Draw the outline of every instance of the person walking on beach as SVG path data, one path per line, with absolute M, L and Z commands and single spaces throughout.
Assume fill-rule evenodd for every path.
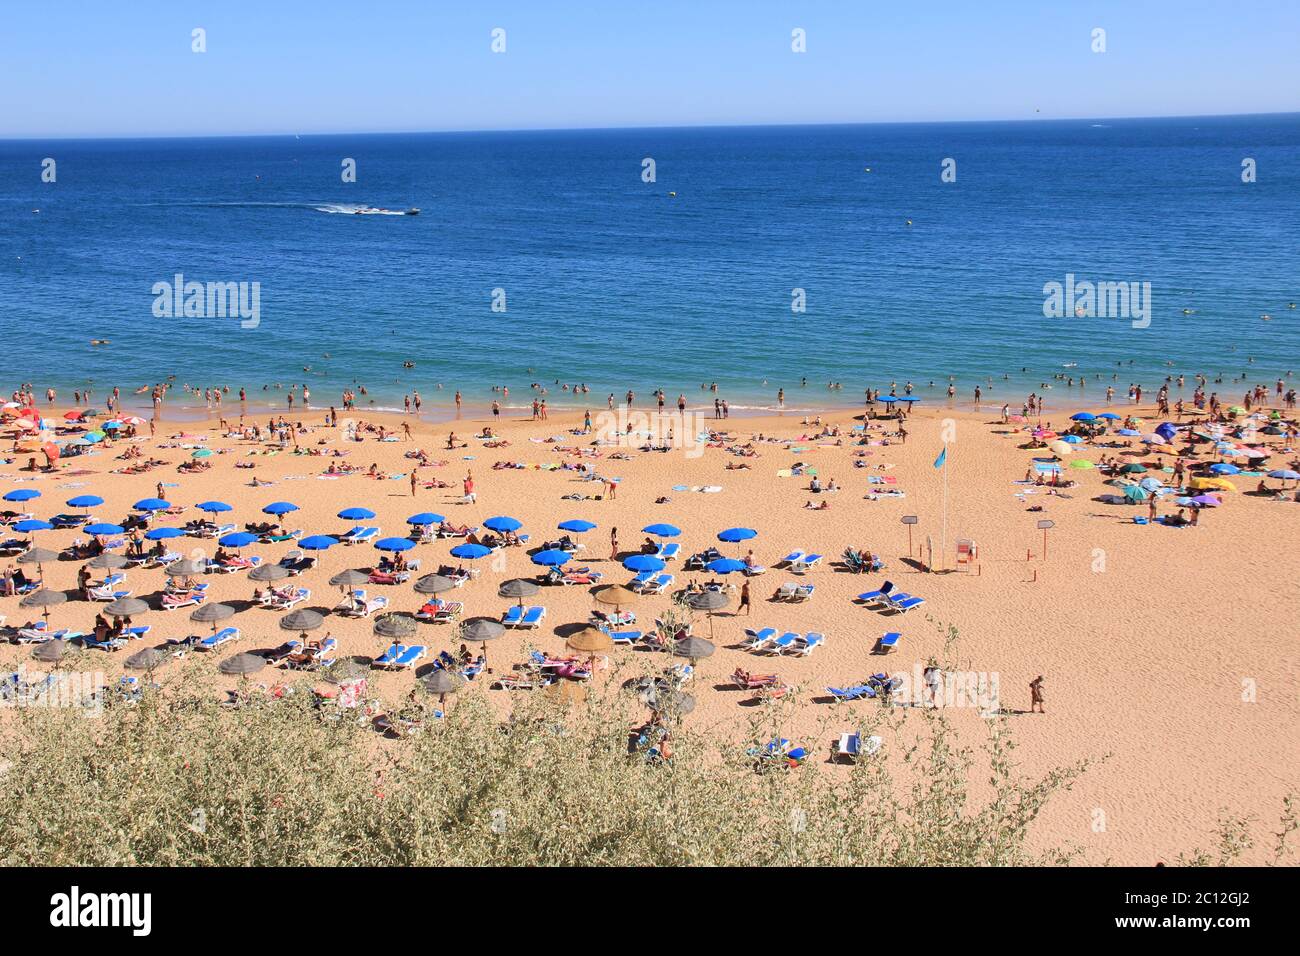
M 611 547 L 611 561 L 617 561 L 619 550 L 617 534 L 618 536 L 618 531 L 617 527 L 613 527 L 611 531 L 610 541 Z
M 495 400 L 492 403 L 492 413 L 494 417 L 494 420 L 499 420 L 500 414 L 500 403 Z
M 747 579 L 742 585 L 740 593 L 738 611 L 743 610 L 747 617 L 751 613 L 751 595 L 750 584 Z
M 462 404 L 462 396 L 461 391 L 457 390 L 454 397 L 454 402 L 458 413 L 460 412 Z
M 617 496 L 617 482 L 612 479 L 607 478 L 605 481 L 606 496 L 611 500 L 615 500 Z
M 1043 686 L 1044 680 L 1043 675 L 1038 675 L 1029 685 L 1031 693 L 1031 712 L 1045 713 L 1044 706 Z
M 476 503 L 475 483 L 471 472 L 467 472 L 465 479 L 463 481 L 463 488 L 464 498 L 467 503 Z

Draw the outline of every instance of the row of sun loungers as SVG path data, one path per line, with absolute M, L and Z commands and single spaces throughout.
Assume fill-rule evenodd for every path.
M 895 591 L 893 583 L 886 580 L 879 590 L 867 592 L 859 595 L 857 600 L 866 606 L 888 611 L 890 610 L 902 613 L 924 604 L 924 599 L 902 592 Z
M 774 655 L 808 656 L 818 647 L 825 643 L 825 636 L 817 632 L 810 632 L 801 635 L 795 632 L 778 633 L 775 628 L 766 628 L 757 631 L 746 628 L 747 639 L 743 646 L 751 652 Z
M 773 597 L 777 601 L 795 603 L 800 603 L 811 598 L 815 591 L 815 585 L 807 584 L 799 584 L 795 582 L 786 582 L 779 586 Z
M 502 618 L 502 622 L 505 626 L 523 629 L 534 629 L 540 626 L 546 615 L 546 608 L 541 606 L 532 606 L 525 608 L 517 605 L 507 609 Z

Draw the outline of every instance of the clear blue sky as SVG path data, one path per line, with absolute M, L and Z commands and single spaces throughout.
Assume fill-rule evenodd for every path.
M 182 135 L 1146 116 L 1294 111 L 1300 108 L 1300 0 L 685 0 L 260 0 L 75 0 L 57 4 L 5 0 L 0 12 L 0 137 Z M 190 52 L 192 28 L 207 29 L 208 52 Z M 791 29 L 807 30 L 807 53 L 791 53 Z M 507 53 L 492 54 L 490 32 L 506 29 Z M 1090 51 L 1094 27 L 1106 29 L 1107 53 Z

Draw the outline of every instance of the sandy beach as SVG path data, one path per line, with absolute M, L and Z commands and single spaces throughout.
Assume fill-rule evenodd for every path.
M 730 433 L 718 446 L 663 451 L 594 446 L 575 412 L 542 422 L 476 414 L 448 424 L 412 423 L 412 438 L 402 437 L 403 416 L 356 411 L 353 419 L 396 432 L 396 440 L 344 441 L 342 429 L 324 426 L 324 410 L 296 411 L 299 453 L 220 434 L 216 421 L 159 421 L 156 435 L 102 443 L 46 472 L 24 470 L 29 454 L 13 454 L 0 471 L 3 490 L 34 489 L 41 497 L 5 508 L 49 519 L 77 494 L 102 496 L 95 520 L 118 522 L 159 486 L 180 514 L 156 516 L 152 526 L 177 526 L 204 516 L 192 506 L 211 498 L 232 503 L 234 511 L 214 517 L 242 528 L 273 500 L 295 503 L 284 525 L 311 534 L 339 534 L 355 524 L 335 516 L 347 506 L 373 509 L 382 535 L 407 535 L 411 513 L 433 511 L 457 524 L 477 526 L 494 514 L 518 517 L 531 540 L 473 563 L 479 575 L 453 594 L 469 616 L 498 616 L 512 603 L 496 594 L 501 581 L 538 573 L 527 552 L 558 535 L 557 523 L 580 518 L 596 524 L 573 562 L 604 574 L 603 584 L 627 584 L 632 575 L 611 558 L 611 529 L 624 556 L 641 548 L 646 524 L 665 521 L 682 528 L 673 589 L 715 575 L 683 570 L 684 558 L 711 545 L 733 558 L 752 553 L 767 572 L 749 578 L 753 610 L 738 615 L 736 597 L 711 621 L 718 653 L 700 662 L 691 688 L 698 704 L 689 724 L 741 740 L 749 723 L 748 695 L 730 685 L 733 670 L 773 673 L 799 690 L 784 735 L 824 753 L 841 722 L 824 688 L 850 686 L 870 673 L 910 674 L 934 660 L 996 678 L 1000 710 L 1011 715 L 1020 770 L 1031 777 L 1080 760 L 1095 761 L 1069 791 L 1054 799 L 1034 832 L 1037 843 L 1078 846 L 1084 862 L 1146 865 L 1212 842 L 1221 812 L 1274 825 L 1285 795 L 1300 787 L 1298 665 L 1293 632 L 1300 604 L 1292 553 L 1300 525 L 1300 504 L 1250 494 L 1259 479 L 1239 477 L 1221 507 L 1203 510 L 1196 528 L 1136 524 L 1148 507 L 1094 500 L 1113 491 L 1098 470 L 1063 470 L 1079 483 L 1061 494 L 1022 481 L 1033 456 L 1026 425 L 1003 424 L 997 408 L 954 410 L 922 404 L 905 420 L 906 441 L 890 436 L 895 422 L 859 422 L 851 410 L 821 416 L 838 436 L 791 414 L 702 422 Z M 466 688 L 508 713 L 513 692 L 489 687 L 532 647 L 560 655 L 566 632 L 596 608 L 589 586 L 553 587 L 526 601 L 548 609 L 540 629 L 510 632 L 487 647 L 494 674 L 483 674 Z M 125 586 L 156 608 L 132 621 L 153 626 L 147 639 L 93 659 L 115 683 L 127 654 L 207 628 L 188 620 L 189 610 L 157 611 L 162 570 L 129 570 Z M 360 543 L 317 553 L 318 566 L 291 583 L 312 589 L 308 607 L 333 608 L 340 596 L 327 580 L 344 569 L 374 567 L 381 553 Z M 231 620 L 243 633 L 239 643 L 188 663 L 213 673 L 215 694 L 234 685 L 216 674 L 216 662 L 233 652 L 275 647 L 285 638 L 274 611 L 250 608 Z M 745 627 L 825 634 L 825 644 L 806 657 L 760 657 L 739 647 Z M 338 640 L 340 655 L 378 656 L 387 646 L 367 621 L 328 614 L 322 630 Z M 888 580 L 925 603 L 905 614 L 883 613 L 854 601 Z M 209 602 L 249 599 L 255 584 L 243 573 L 205 575 Z M 76 597 L 50 611 L 52 626 L 89 630 L 97 607 Z M 411 672 L 373 672 L 368 693 L 396 703 L 414 686 Z M 425 574 L 448 562 L 454 540 L 440 539 L 405 552 Z M 870 549 L 886 562 L 882 572 L 855 575 L 838 565 L 844 548 Z M 986 733 L 979 707 L 950 706 L 950 718 L 973 747 Z M 458 647 L 452 626 L 422 624 L 417 640 L 435 654 Z M 45 586 L 73 594 L 80 561 L 45 564 Z M 389 610 L 414 612 L 423 600 L 408 584 L 367 588 L 389 598 Z M 667 592 L 636 600 L 637 627 L 647 629 L 672 600 Z M 16 596 L 0 598 L 0 613 L 13 628 L 39 616 Z M 777 564 L 795 549 L 824 555 L 819 565 L 797 576 Z M 35 545 L 62 551 L 84 531 L 35 531 Z M 814 585 L 812 598 L 797 604 L 771 600 L 784 582 Z M 140 474 L 119 474 L 130 448 L 163 463 Z M 0 644 L 0 671 L 27 663 L 31 647 Z M 164 542 L 174 552 L 213 552 L 215 541 L 184 537 Z M 293 543 L 246 546 L 241 552 L 275 562 Z M 719 544 L 717 531 L 752 527 L 758 536 L 741 544 Z M 206 472 L 177 472 L 199 448 L 211 449 Z M 1029 682 L 1044 678 L 1044 714 L 1030 713 Z M 656 668 L 672 663 L 664 654 L 615 648 L 613 659 L 648 656 Z M 901 632 L 898 648 L 886 656 L 873 653 L 878 637 Z M 796 464 L 840 490 L 814 494 Z M 1117 404 L 1114 410 L 1155 423 L 1154 408 Z M 1294 467 L 1275 435 L 1269 468 Z M 414 449 L 428 452 L 412 496 Z M 974 557 L 958 564 L 957 539 L 974 542 Z M 462 481 L 472 472 L 477 501 L 462 502 Z M 1119 451 L 1133 461 L 1154 462 L 1138 445 Z M 1070 423 L 1063 411 L 1042 417 L 1062 432 Z M 584 462 L 606 481 L 587 480 L 571 466 Z M 324 474 L 333 462 L 359 469 L 347 476 Z M 65 408 L 41 408 L 42 417 L 62 422 Z M 838 772 L 813 760 L 800 773 Z M 1085 446 L 1076 456 L 1095 460 L 1103 450 Z M 469 447 L 446 448 L 449 429 Z M 916 515 L 910 553 L 905 515 Z M 1258 845 L 1244 860 L 1259 861 L 1268 848 Z M 592 679 L 611 681 L 618 665 Z M 709 636 L 702 615 L 694 633 Z

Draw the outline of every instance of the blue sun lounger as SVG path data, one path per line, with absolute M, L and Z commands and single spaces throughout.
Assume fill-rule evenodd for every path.
M 801 640 L 801 636 L 794 632 L 786 632 L 772 641 L 761 650 L 766 653 L 780 655 L 792 650 L 796 647 L 797 642 Z
M 894 650 L 901 639 L 901 633 L 895 632 L 890 632 L 883 635 L 878 641 L 875 649 L 875 653 L 884 654 Z
M 747 650 L 756 651 L 763 647 L 770 641 L 777 637 L 778 631 L 774 628 L 768 627 L 760 630 L 756 630 L 749 628 L 745 628 L 745 632 L 747 639 L 742 646 Z
M 891 581 L 885 581 L 879 589 L 863 593 L 858 596 L 858 600 L 868 606 L 871 606 L 887 602 L 889 596 L 893 590 L 894 586 Z
M 240 635 L 239 628 L 231 626 L 223 629 L 199 641 L 196 646 L 197 650 L 211 651 L 238 639 Z
M 902 613 L 922 605 L 925 599 L 907 594 L 894 594 L 886 597 L 886 603 L 889 608 Z
M 833 696 L 837 702 L 844 702 L 862 699 L 868 699 L 876 697 L 876 692 L 872 687 L 865 685 L 859 685 L 854 687 L 844 688 L 826 687 L 827 692 Z

